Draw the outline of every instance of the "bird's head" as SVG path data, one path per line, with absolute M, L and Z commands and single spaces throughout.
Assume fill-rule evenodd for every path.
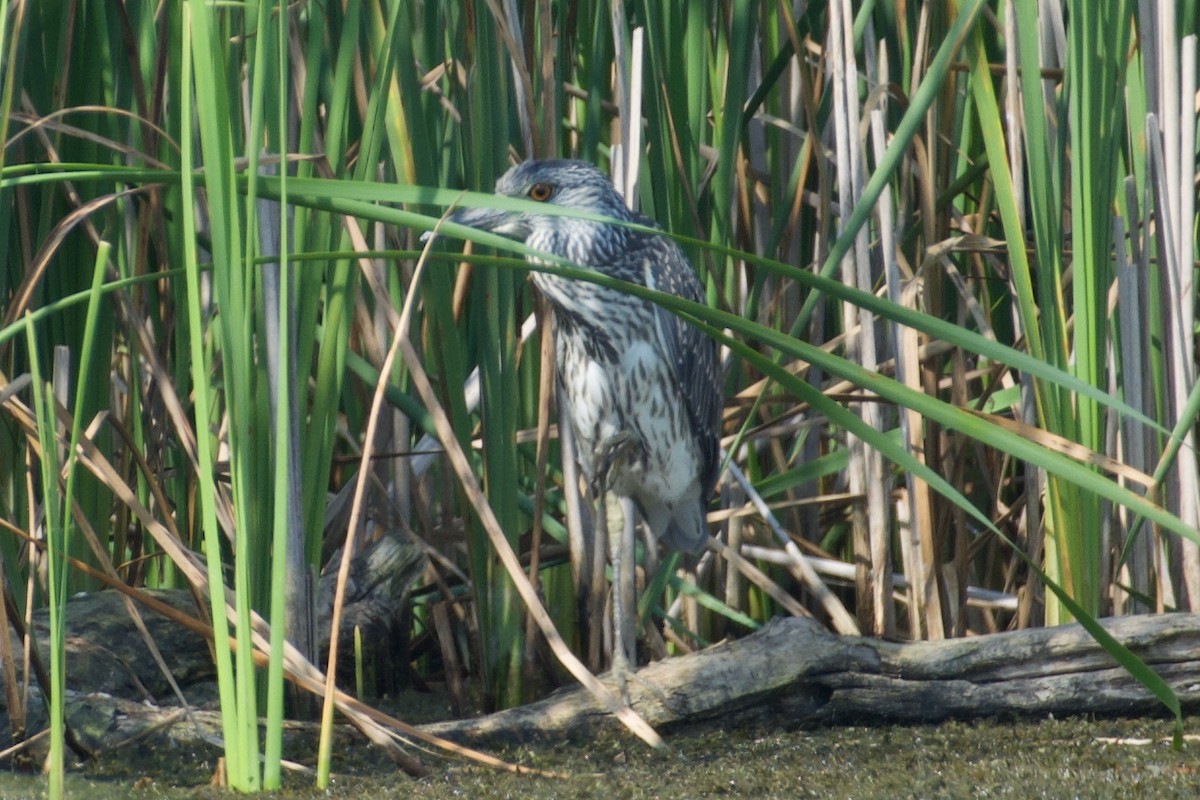
M 591 164 L 574 160 L 524 161 L 511 168 L 498 180 L 495 189 L 497 195 L 522 199 L 622 220 L 634 219 L 607 176 Z M 606 250 L 609 241 L 622 235 L 617 227 L 563 215 L 487 208 L 460 209 L 450 217 L 451 221 L 527 241 L 531 246 L 571 258 L 581 263 L 586 263 L 603 254 L 592 250 Z

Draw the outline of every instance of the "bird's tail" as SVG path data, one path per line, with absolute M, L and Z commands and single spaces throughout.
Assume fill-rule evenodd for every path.
M 663 541 L 669 548 L 688 553 L 697 554 L 705 550 L 710 535 L 706 519 L 704 503 L 698 502 L 686 502 L 676 509 L 674 516 L 669 519 L 666 529 L 662 536 Z

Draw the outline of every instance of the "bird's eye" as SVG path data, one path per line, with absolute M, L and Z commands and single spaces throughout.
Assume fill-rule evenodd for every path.
M 528 197 L 533 200 L 540 202 L 544 202 L 549 200 L 553 193 L 553 187 L 549 184 L 548 183 L 535 183 L 528 191 Z

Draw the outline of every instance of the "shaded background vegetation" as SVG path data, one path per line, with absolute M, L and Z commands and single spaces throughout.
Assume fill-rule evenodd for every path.
M 569 646 L 594 669 L 566 544 L 580 517 L 555 433 L 545 333 L 518 249 L 491 241 L 464 260 L 441 243 L 418 273 L 419 237 L 451 202 L 473 203 L 515 159 L 572 155 L 599 164 L 686 248 L 712 308 L 674 307 L 722 341 L 728 462 L 709 521 L 725 545 L 686 572 L 648 552 L 644 562 L 645 650 L 656 658 L 748 632 L 775 613 L 814 614 L 841 632 L 931 639 L 1105 615 L 1192 608 L 1200 602 L 1194 306 L 1196 8 L 1106 2 L 822 3 L 374 2 L 225 5 L 0 0 L 0 132 L 0 516 L 4 590 L 16 614 L 66 597 L 114 581 L 137 587 L 194 586 L 213 602 L 217 657 L 228 741 L 257 742 L 256 713 L 282 714 L 283 626 L 313 660 L 312 583 L 350 533 L 359 550 L 380 537 L 399 537 L 430 557 L 411 615 L 420 673 L 458 688 L 464 707 L 513 705 L 567 678 L 497 553 L 511 547 Z M 230 757 L 234 784 L 257 786 L 257 759 Z M 412 349 L 387 357 L 398 324 Z M 261 673 L 250 660 L 255 647 L 274 656 Z M 469 480 L 446 455 L 461 447 Z M 108 575 L 81 574 L 67 554 Z

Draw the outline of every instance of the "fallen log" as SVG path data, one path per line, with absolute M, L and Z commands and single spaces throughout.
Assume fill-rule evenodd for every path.
M 686 726 L 759 724 L 785 726 L 882 722 L 929 723 L 947 719 L 1085 714 L 1134 715 L 1161 712 L 1162 706 L 1077 624 L 934 642 L 899 643 L 835 635 L 809 619 L 775 619 L 754 634 L 696 654 L 662 661 L 641 669 L 627 687 L 634 708 L 663 733 Z M 82 729 L 99 731 L 88 745 L 101 750 L 178 720 L 170 692 L 114 594 L 103 592 L 72 598 L 68 614 L 68 665 L 69 717 L 77 711 L 105 723 L 90 727 L 73 719 Z M 589 734 L 618 723 L 583 690 L 571 687 L 533 704 L 487 716 L 425 726 L 429 732 L 469 744 L 484 745 Z M 1106 630 L 1141 658 L 1174 690 L 1185 710 L 1200 708 L 1200 614 L 1172 614 L 1101 620 Z M 190 701 L 205 707 L 215 700 L 211 659 L 205 640 L 156 613 L 146 612 L 145 621 Z M 153 592 L 159 600 L 188 611 L 192 598 L 185 592 Z M 0 742 L 9 727 L 0 700 Z M 44 613 L 34 621 L 45 646 Z M 186 736 L 176 725 L 172 736 Z
M 899 643 L 835 635 L 809 619 L 775 619 L 751 636 L 716 646 L 697 654 L 665 660 L 644 668 L 627 684 L 631 705 L 656 729 L 716 723 L 723 727 L 754 723 L 782 725 L 892 722 L 911 723 L 1017 715 L 1136 715 L 1162 710 L 1161 704 L 1077 624 L 933 642 Z M 587 692 L 572 688 L 532 704 L 483 717 L 426 726 L 430 733 L 477 745 L 589 734 L 604 726 L 616 728 L 611 718 Z M 1171 614 L 1102 619 L 1103 627 L 1150 666 L 1175 692 L 1185 709 L 1200 707 L 1200 614 Z
M 66 713 L 71 728 L 79 733 L 81 751 L 103 751 L 141 737 L 160 733 L 212 742 L 220 731 L 211 725 L 217 703 L 216 674 L 209 645 L 200 633 L 170 617 L 171 608 L 187 617 L 203 617 L 189 590 L 139 590 L 142 622 L 191 708 L 182 713 L 167 676 L 162 673 L 126 608 L 124 598 L 115 591 L 82 592 L 69 599 L 66 611 Z M 392 691 L 408 671 L 407 636 L 399 622 L 412 585 L 424 568 L 423 550 L 392 535 L 371 542 L 352 561 L 345 592 L 339 643 L 343 655 L 338 664 L 346 685 L 353 685 L 355 628 L 362 632 L 362 652 L 378 683 Z M 0 751 L 14 745 L 14 726 L 17 740 L 44 725 L 45 711 L 36 681 L 30 681 L 29 691 L 0 692 Z M 328 651 L 331 613 L 337 575 L 336 567 L 320 577 L 317 600 L 319 645 L 323 654 Z M 41 663 L 48 662 L 49 626 L 47 609 L 35 611 L 31 627 Z M 8 630 L 10 652 L 21 653 L 24 645 L 16 630 Z M 27 698 L 29 705 L 14 712 L 7 706 L 9 697 Z

